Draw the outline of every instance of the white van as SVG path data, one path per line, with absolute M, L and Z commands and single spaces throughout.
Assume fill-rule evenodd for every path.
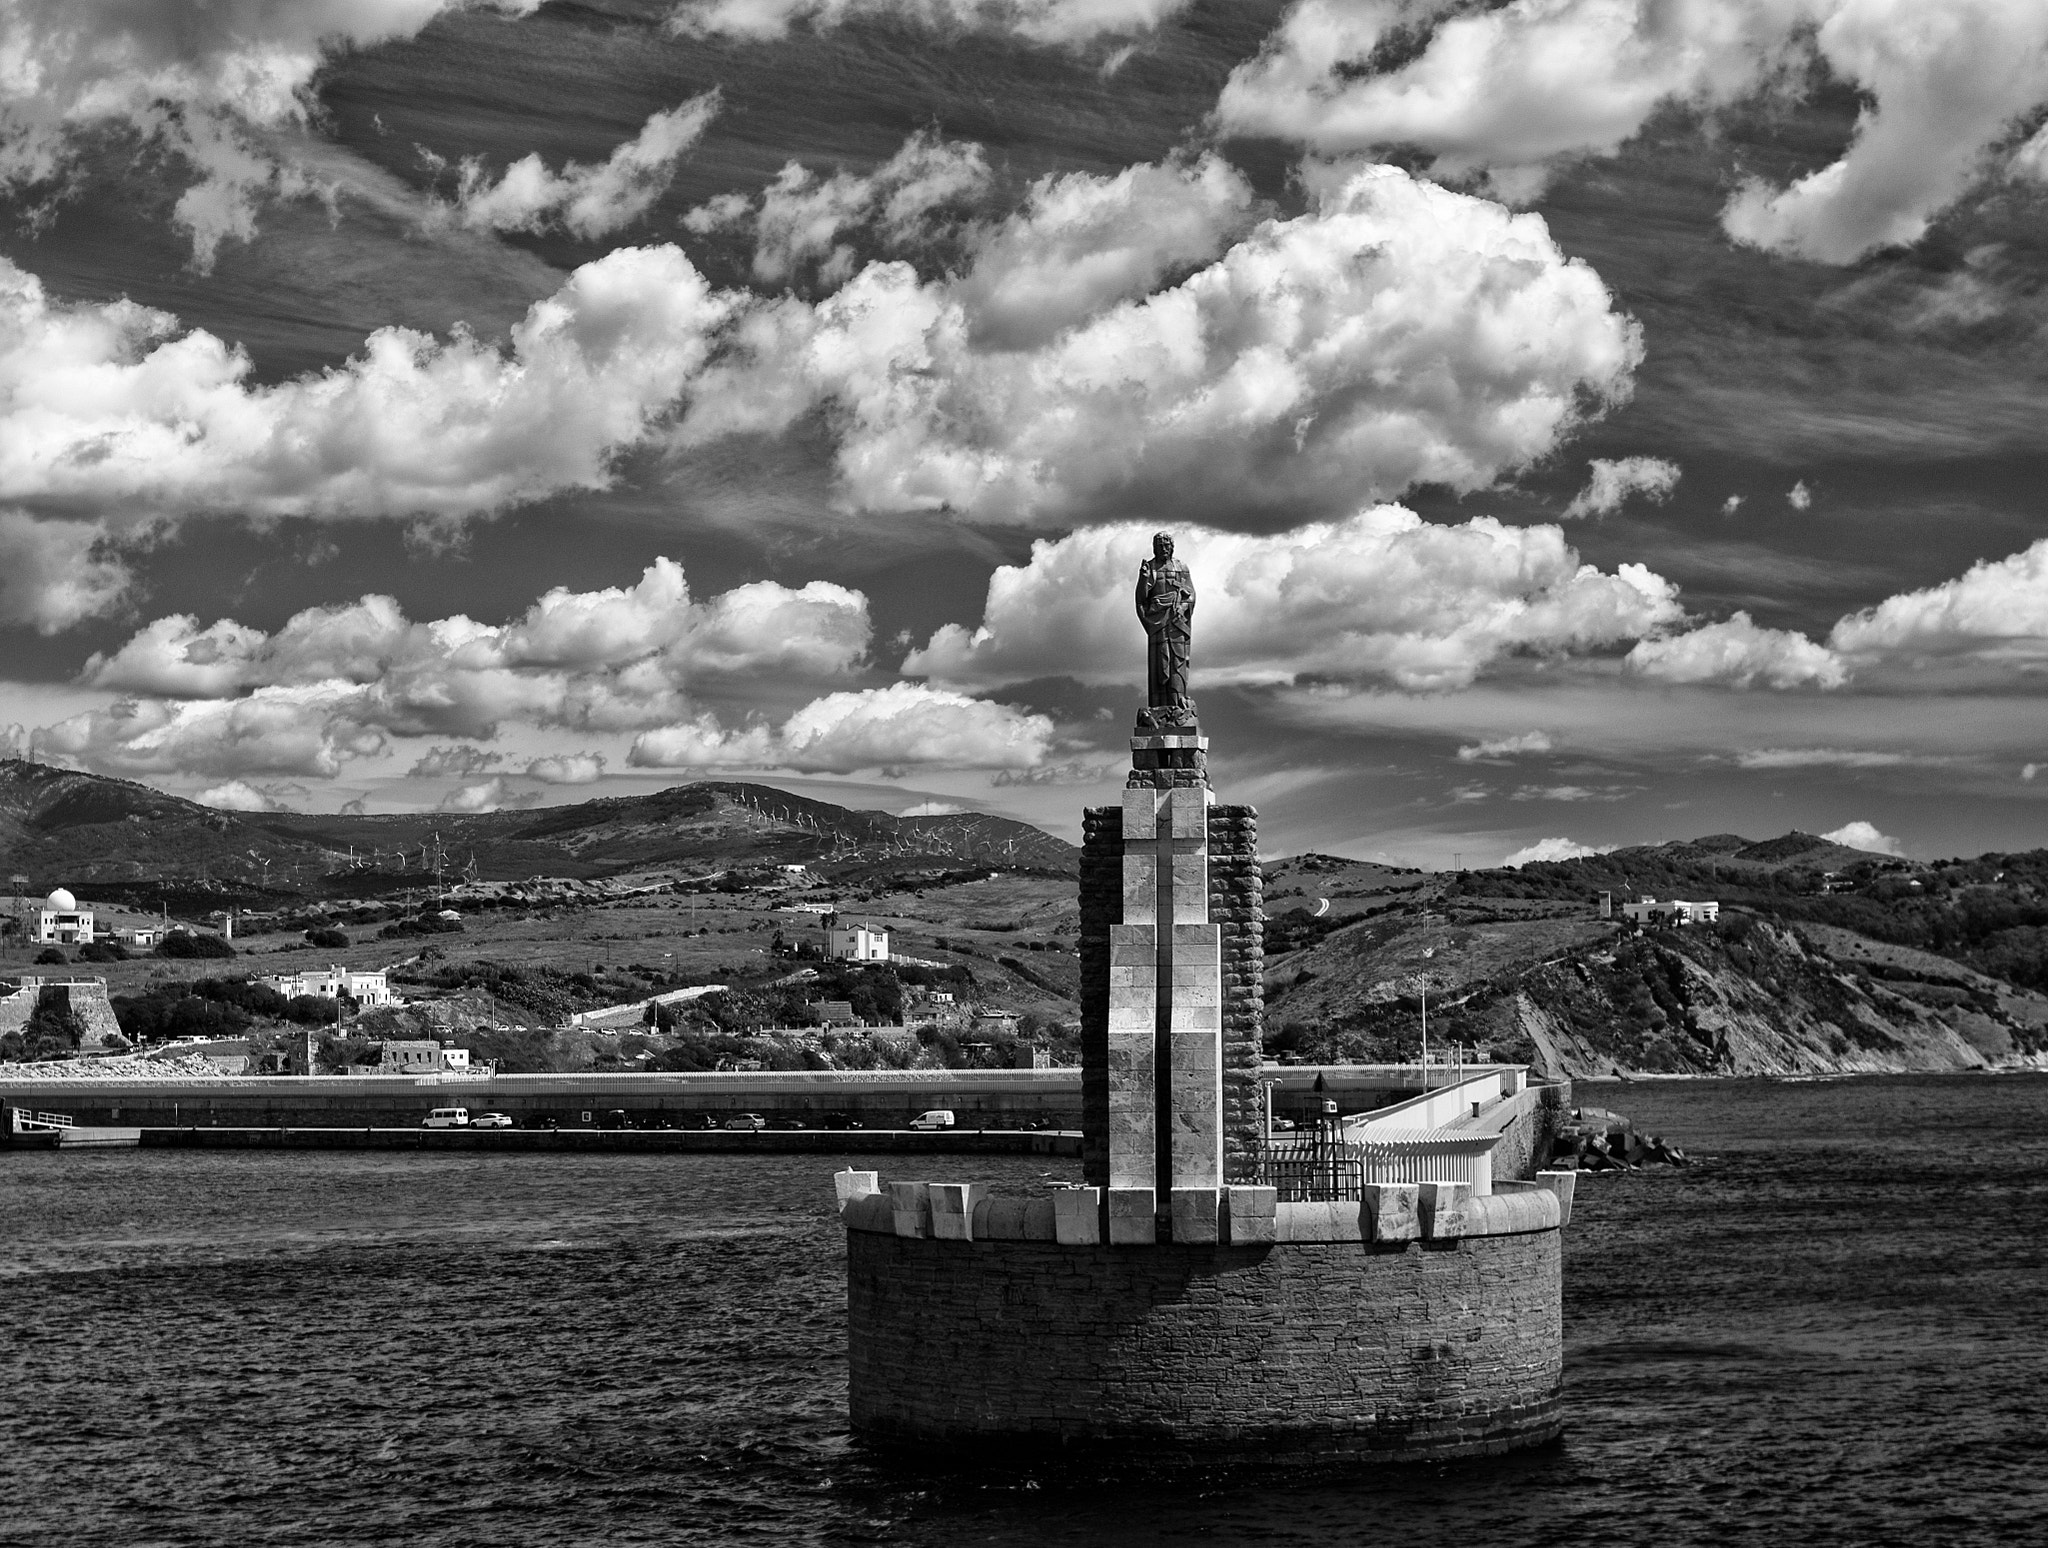
M 428 1129 L 467 1128 L 470 1124 L 470 1115 L 465 1107 L 434 1108 L 423 1122 L 422 1127 Z
M 930 1130 L 949 1129 L 955 1126 L 955 1113 L 951 1110 L 926 1110 L 911 1121 L 910 1127 L 914 1130 Z

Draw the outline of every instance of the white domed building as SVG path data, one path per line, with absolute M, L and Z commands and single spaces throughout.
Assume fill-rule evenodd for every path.
M 95 942 L 95 915 L 92 909 L 81 909 L 75 897 L 69 890 L 59 887 L 51 892 L 43 902 L 35 938 L 38 942 L 65 945 L 86 945 Z

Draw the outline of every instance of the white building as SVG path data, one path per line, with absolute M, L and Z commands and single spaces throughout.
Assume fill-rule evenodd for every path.
M 95 913 L 90 909 L 81 909 L 72 893 L 60 886 L 47 896 L 39 913 L 35 940 L 44 943 L 68 945 L 86 945 L 95 942 Z
M 305 996 L 333 999 L 346 995 L 365 1007 L 387 1006 L 399 1003 L 389 988 L 386 970 L 360 972 L 331 965 L 327 970 L 312 970 L 291 974 L 266 976 L 260 981 L 290 999 Z
M 835 914 L 825 916 L 826 957 L 831 960 L 865 963 L 889 961 L 889 936 L 887 930 L 876 930 L 865 923 L 855 926 L 841 924 Z
M 1650 925 L 1666 923 L 1684 925 L 1715 922 L 1718 918 L 1719 906 L 1717 901 L 1660 900 L 1646 896 L 1634 902 L 1620 904 L 1620 913 L 1639 924 Z

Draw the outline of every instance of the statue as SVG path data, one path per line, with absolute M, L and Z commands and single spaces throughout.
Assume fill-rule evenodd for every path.
M 1155 534 L 1153 557 L 1141 564 L 1136 587 L 1136 611 L 1148 637 L 1147 714 L 1140 718 L 1154 723 L 1187 724 L 1194 721 L 1194 706 L 1188 694 L 1191 628 L 1196 596 L 1188 566 L 1174 557 L 1174 542 L 1170 533 Z

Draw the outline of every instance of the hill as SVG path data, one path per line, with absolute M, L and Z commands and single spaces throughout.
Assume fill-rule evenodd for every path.
M 282 906 L 294 900 L 371 897 L 418 887 L 436 870 L 447 879 L 511 882 L 546 876 L 588 881 L 666 873 L 693 875 L 796 863 L 848 885 L 963 866 L 1072 875 L 1075 847 L 1023 822 L 973 813 L 911 817 L 859 811 L 745 782 L 703 782 L 640 796 L 601 798 L 570 806 L 479 814 L 430 813 L 368 816 L 222 812 L 129 782 L 13 760 L 0 763 L 0 865 L 38 889 L 64 883 L 87 898 L 180 906 Z
M 1274 1052 L 1313 1058 L 1415 1057 L 1426 983 L 1433 1042 L 1457 1042 L 1566 1073 L 1771 1073 L 1959 1069 L 2048 1062 L 2048 850 L 1917 865 L 1796 833 L 1759 843 L 1730 834 L 1524 868 L 1439 875 L 1361 916 L 1268 908 L 1268 1031 Z M 1724 910 L 1719 924 L 1645 932 L 1596 912 L 1599 893 L 1717 899 Z

